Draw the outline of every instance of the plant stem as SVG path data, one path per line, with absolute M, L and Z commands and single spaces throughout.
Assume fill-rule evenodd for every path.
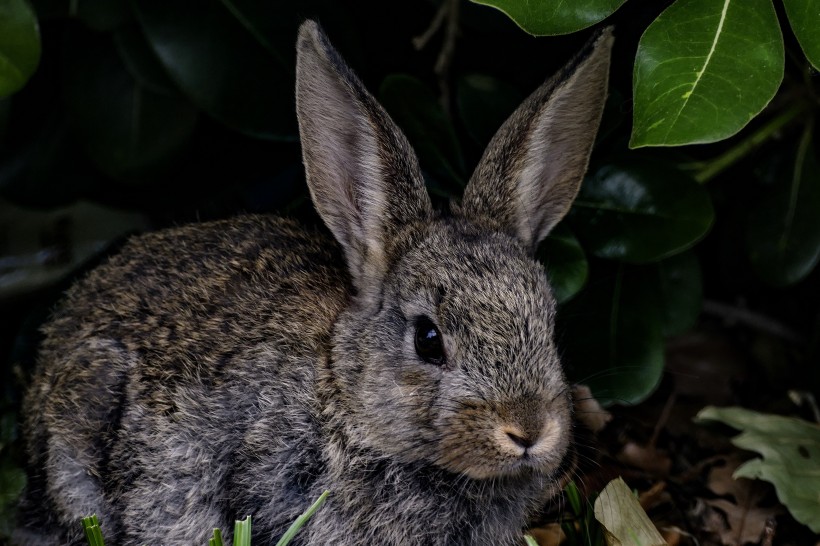
M 753 133 L 723 154 L 708 162 L 694 176 L 695 180 L 701 184 L 706 183 L 750 153 L 777 133 L 784 127 L 806 113 L 808 104 L 800 103 L 786 110 L 762 126 Z

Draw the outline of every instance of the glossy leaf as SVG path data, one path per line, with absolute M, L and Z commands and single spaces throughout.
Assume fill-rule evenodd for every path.
M 820 257 L 820 170 L 812 142 L 812 123 L 806 129 L 797 148 L 794 166 L 790 173 L 783 173 L 770 194 L 763 196 L 758 204 L 749 213 L 746 234 L 746 240 L 752 266 L 761 278 L 776 286 L 787 286 L 803 279 L 816 267 Z
M 820 533 L 820 426 L 800 419 L 761 413 L 737 407 L 706 407 L 697 414 L 696 422 L 719 421 L 743 432 L 731 440 L 735 446 L 761 454 L 763 458 L 755 458 L 741 465 L 734 473 L 733 478 L 763 479 L 774 485 L 778 498 L 789 510 L 796 520 L 806 525 L 815 533 Z
M 157 92 L 146 87 L 130 73 L 118 51 L 103 38 L 76 33 L 71 41 L 71 48 L 66 51 L 66 61 L 70 77 L 66 83 L 67 99 L 74 123 L 89 157 L 106 173 L 116 177 L 137 174 L 164 161 L 184 144 L 194 129 L 198 111 L 184 98 L 171 92 Z M 158 63 L 149 49 L 143 48 L 146 55 L 142 63 Z
M 772 0 L 677 0 L 650 25 L 641 38 L 635 61 L 633 77 L 634 104 L 633 127 L 630 146 L 634 148 L 645 146 L 671 146 L 719 141 L 737 133 L 768 104 L 780 86 L 784 70 L 784 45 Z
M 280 34 L 288 38 L 289 48 L 285 53 L 261 30 L 252 23 L 261 19 L 242 10 L 248 2 L 233 2 L 213 0 L 186 0 L 168 3 L 161 0 L 141 0 L 133 4 L 149 43 L 171 77 L 190 100 L 219 121 L 241 132 L 255 137 L 278 140 L 296 140 L 296 128 L 293 101 L 293 69 L 290 59 L 296 32 L 296 23 L 281 29 Z M 258 8 L 264 10 L 270 20 L 290 22 L 290 18 L 277 13 L 278 3 L 265 3 Z
M 113 34 L 115 46 L 124 65 L 138 85 L 151 92 L 168 95 L 178 94 L 176 86 L 170 79 L 163 67 L 158 61 L 156 56 L 150 48 L 139 28 L 128 27 Z
M 459 115 L 465 128 L 470 135 L 482 147 L 486 146 L 497 130 L 523 100 L 524 96 L 513 86 L 490 76 L 479 74 L 470 74 L 458 79 L 456 98 Z
M 560 303 L 566 302 L 579 292 L 586 282 L 588 273 L 588 263 L 583 249 L 577 239 L 564 224 L 559 224 L 540 245 L 537 254 L 537 259 L 545 266 L 556 300 Z
M 815 69 L 820 71 L 820 31 L 820 4 L 815 0 L 782 0 L 792 29 L 803 51 Z
M 653 392 L 660 380 L 664 365 L 660 307 L 653 289 L 645 284 L 640 275 L 634 275 L 626 265 L 618 265 L 614 270 L 595 275 L 590 279 L 586 288 L 559 310 L 559 338 L 563 342 L 564 363 L 572 380 L 589 386 L 595 396 L 602 404 L 619 403 L 634 404 L 643 400 Z
M 553 0 L 472 0 L 473 2 L 497 8 L 508 16 L 525 31 L 536 36 L 568 34 L 591 26 L 603 20 L 619 8 L 626 0 L 574 0 L 570 2 L 557 2 Z
M 387 77 L 380 86 L 379 97 L 381 103 L 405 134 L 418 155 L 422 168 L 429 171 L 441 180 L 460 185 L 464 184 L 464 166 L 459 144 L 452 126 L 443 111 L 436 96 L 430 88 L 414 77 L 402 74 L 395 74 Z
M 660 311 L 661 327 L 664 337 L 669 337 L 685 332 L 695 324 L 702 307 L 702 283 L 700 266 L 697 256 L 690 250 L 652 264 L 630 268 L 630 274 L 638 276 L 640 283 L 653 292 Z
M 40 60 L 41 48 L 39 28 L 36 15 L 27 0 L 4 0 L 0 5 L 0 98 L 10 95 L 23 87 L 34 72 Z
M 69 15 L 82 21 L 90 28 L 102 32 L 113 31 L 130 20 L 133 16 L 129 0 L 77 0 L 65 3 L 69 5 Z
M 572 226 L 585 248 L 598 256 L 635 263 L 644 263 L 660 260 L 689 248 L 704 236 L 713 222 L 714 212 L 708 192 L 685 174 L 664 164 L 643 159 L 639 162 L 624 162 L 604 165 L 585 179 L 571 213 Z
M 22 208 L 0 201 L 0 216 L 5 220 L 0 226 L 0 234 L 9 244 L 3 247 L 0 257 L 0 299 L 18 296 L 53 284 L 100 252 L 115 239 L 127 234 L 148 229 L 147 221 L 142 215 L 122 212 L 84 202 L 48 212 L 42 212 Z

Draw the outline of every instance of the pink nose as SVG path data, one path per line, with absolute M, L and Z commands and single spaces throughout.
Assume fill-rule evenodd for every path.
M 530 448 L 534 444 L 533 440 L 526 436 L 521 435 L 508 431 L 506 433 L 509 438 L 517 445 L 524 449 Z

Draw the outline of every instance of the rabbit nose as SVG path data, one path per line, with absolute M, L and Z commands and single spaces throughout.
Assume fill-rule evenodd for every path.
M 522 456 L 537 443 L 539 439 L 539 435 L 526 432 L 521 428 L 515 425 L 508 424 L 500 427 L 495 431 L 496 440 L 503 450 L 515 455 L 516 456 Z
M 508 431 L 506 433 L 509 439 L 513 441 L 517 445 L 526 450 L 532 446 L 535 442 L 527 435 L 522 435 L 516 432 Z

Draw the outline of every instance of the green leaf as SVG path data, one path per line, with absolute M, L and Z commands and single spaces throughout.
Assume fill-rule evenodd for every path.
M 816 70 L 820 70 L 820 31 L 820 4 L 815 0 L 783 0 L 784 7 L 793 31 L 805 55 Z
M 15 525 L 16 507 L 20 496 L 26 484 L 26 474 L 22 469 L 9 461 L 9 458 L 4 456 L 0 461 L 0 537 L 10 535 Z
M 564 489 L 571 510 L 571 514 L 579 518 L 583 515 L 583 506 L 581 493 L 574 481 L 570 481 Z
M 401 128 L 418 155 L 421 166 L 443 181 L 460 186 L 464 185 L 464 165 L 459 145 L 453 128 L 433 92 L 423 83 L 414 77 L 403 74 L 394 74 L 386 77 L 379 89 L 379 99 L 386 110 Z
M 620 477 L 608 483 L 594 503 L 594 516 L 604 527 L 608 546 L 666 546 L 666 543 L 639 503 L 635 495 Z
M 640 275 L 635 275 L 629 266 L 619 264 L 611 271 L 599 272 L 590 279 L 587 288 L 559 310 L 559 339 L 563 341 L 565 355 L 564 362 L 572 381 L 588 385 L 597 400 L 603 404 L 619 403 L 632 404 L 640 402 L 653 392 L 660 380 L 663 369 L 663 341 L 661 329 L 661 313 L 654 290 L 646 286 Z M 602 268 L 607 264 L 599 264 Z
M 683 251 L 692 246 L 705 235 L 713 222 L 714 212 L 708 192 L 685 174 L 660 162 L 643 160 L 606 164 L 585 179 L 571 212 L 572 226 L 586 249 L 601 257 L 639 263 L 656 261 Z
M 10 95 L 23 87 L 34 72 L 39 63 L 41 52 L 40 34 L 37 18 L 32 8 L 26 0 L 3 0 L 0 4 L 0 98 Z
M 70 45 L 66 50 L 67 80 L 65 86 L 68 104 L 74 126 L 80 136 L 85 151 L 101 170 L 113 177 L 136 176 L 165 161 L 183 146 L 194 129 L 198 113 L 195 107 L 181 96 L 153 82 L 151 87 L 147 87 L 134 75 L 147 73 L 146 66 L 154 65 L 153 74 L 162 74 L 162 70 L 150 49 L 144 46 L 138 48 L 133 41 L 142 39 L 140 34 L 124 30 L 126 34 L 114 40 L 117 47 L 112 47 L 107 39 L 91 33 L 73 33 Z M 140 62 L 136 64 L 135 59 L 140 55 Z
M 537 258 L 545 266 L 556 300 L 560 303 L 566 302 L 579 292 L 586 282 L 588 271 L 588 263 L 583 249 L 577 239 L 564 224 L 559 224 L 541 244 L 537 252 Z
M 662 330 L 664 337 L 670 337 L 684 332 L 694 326 L 702 306 L 702 283 L 700 265 L 696 256 L 693 251 L 688 251 L 644 267 L 636 268 L 636 274 L 644 276 L 646 286 L 652 286 L 656 291 L 657 302 L 660 306 Z
M 113 34 L 115 46 L 124 65 L 134 80 L 145 89 L 152 92 L 167 95 L 179 95 L 176 86 L 170 78 L 147 43 L 141 30 L 137 27 L 130 26 Z
M 815 533 L 820 533 L 820 426 L 803 420 L 776 415 L 760 413 L 737 407 L 718 408 L 709 406 L 700 411 L 695 418 L 696 422 L 719 421 L 743 432 L 733 438 L 732 443 L 739 448 L 760 453 L 762 457 L 746 462 L 735 471 L 734 476 L 768 481 L 774 485 L 779 500 L 791 513 L 796 520 L 806 525 Z
M 471 0 L 476 3 L 497 8 L 508 16 L 525 31 L 536 36 L 568 34 L 591 26 L 603 20 L 619 8 L 626 0 L 574 0 L 569 2 L 550 0 Z
M 470 136 L 482 147 L 486 146 L 497 130 L 523 100 L 524 96 L 513 86 L 490 76 L 479 74 L 471 74 L 459 78 L 457 83 L 456 102 L 460 118 Z
M 764 195 L 758 204 L 749 213 L 746 232 L 746 242 L 752 267 L 762 279 L 775 286 L 789 286 L 807 277 L 820 260 L 820 169 L 812 144 L 813 123 L 808 123 L 799 143 L 790 177 L 778 180 L 770 194 Z
M 190 100 L 219 121 L 236 130 L 254 137 L 277 140 L 296 140 L 296 128 L 293 101 L 293 67 L 290 58 L 296 32 L 296 17 L 289 13 L 279 13 L 296 7 L 284 7 L 278 3 L 260 3 L 255 7 L 248 1 L 184 0 L 169 3 L 162 0 L 141 0 L 133 4 L 150 45 L 171 77 Z M 277 23 L 277 38 L 288 41 L 288 49 L 284 51 L 279 43 L 270 37 L 274 30 L 258 28 L 254 23 L 264 18 Z
M 69 10 L 69 15 L 82 21 L 90 28 L 97 31 L 104 32 L 113 31 L 130 20 L 133 16 L 128 0 L 76 0 L 67 2 Z
M 633 77 L 634 102 L 633 129 L 630 144 L 632 148 L 647 146 L 671 146 L 719 141 L 737 133 L 769 103 L 779 87 L 784 73 L 784 45 L 772 0 L 677 0 L 650 25 L 641 38 L 636 56 Z

